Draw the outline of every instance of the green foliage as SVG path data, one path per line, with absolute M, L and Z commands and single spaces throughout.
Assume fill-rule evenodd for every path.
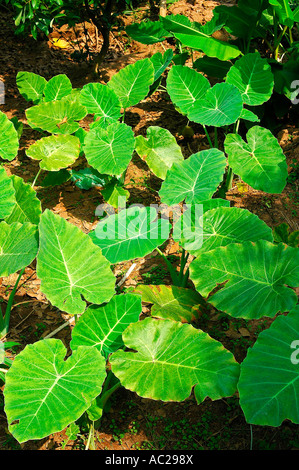
M 47 188 L 70 180 L 77 188 L 87 190 L 93 187 L 115 211 L 99 208 L 95 215 L 101 218 L 89 235 L 50 210 L 42 210 L 38 196 L 37 177 L 31 185 L 16 176 L 8 176 L 4 165 L 0 167 L 0 245 L 1 277 L 16 273 L 20 278 L 24 269 L 36 259 L 42 294 L 60 311 L 80 317 L 73 328 L 68 360 L 65 348 L 60 340 L 44 339 L 26 347 L 11 362 L 6 359 L 0 376 L 5 382 L 5 408 L 11 432 L 19 442 L 41 438 L 63 429 L 84 415 L 89 422 L 91 442 L 93 421 L 100 419 L 113 392 L 121 385 L 145 398 L 167 401 L 183 401 L 192 393 L 199 404 L 207 397 L 214 400 L 233 395 L 239 389 L 241 406 L 249 423 L 277 426 L 286 418 L 298 423 L 297 391 L 298 366 L 290 360 L 293 341 L 297 341 L 298 326 L 295 288 L 299 285 L 299 263 L 298 233 L 283 225 L 272 230 L 255 215 L 244 209 L 232 207 L 225 197 L 234 173 L 253 188 L 273 194 L 283 192 L 287 179 L 286 159 L 275 136 L 265 127 L 249 124 L 260 119 L 260 107 L 272 99 L 276 76 L 266 59 L 251 49 L 271 20 L 271 12 L 288 27 L 291 15 L 288 9 L 283 14 L 280 3 L 256 0 L 249 5 L 241 0 L 235 7 L 216 7 L 212 21 L 203 27 L 180 16 L 168 15 L 164 20 L 127 28 L 127 32 L 149 44 L 173 36 L 179 44 L 208 54 L 193 65 L 198 71 L 213 70 L 209 77 L 222 77 L 214 87 L 200 72 L 185 65 L 182 46 L 178 56 L 170 49 L 122 68 L 107 84 L 89 83 L 77 91 L 65 75 L 59 75 L 48 80 L 28 72 L 18 72 L 17 83 L 21 94 L 30 104 L 26 112 L 27 124 L 42 135 L 25 151 L 28 157 L 39 161 L 40 171 L 47 172 L 41 183 Z M 170 105 L 204 130 L 211 148 L 184 157 L 177 139 L 166 128 L 150 125 L 144 135 L 135 135 L 126 118 L 126 109 L 146 99 L 160 86 L 164 74 Z M 241 377 L 239 382 L 239 365 L 230 351 L 199 328 L 202 308 L 210 305 L 235 318 L 249 320 L 271 318 L 274 324 L 260 335 L 241 366 Z M 162 180 L 159 192 L 146 183 L 160 201 L 169 207 L 178 204 L 185 210 L 176 217 L 172 212 L 173 230 L 167 218 L 152 207 L 127 206 L 132 193 L 126 183 L 126 172 L 135 150 L 135 158 L 144 159 L 150 172 Z M 151 285 L 138 285 L 132 293 L 122 293 L 121 281 L 116 287 L 111 265 L 134 260 L 151 254 L 156 249 L 164 261 L 142 276 Z M 22 125 L 0 113 L 0 157 L 10 161 L 17 156 Z M 229 31 L 242 30 L 234 45 L 222 42 L 211 36 L 222 27 Z M 161 247 L 170 237 L 179 244 L 181 256 L 164 256 Z M 9 316 L 17 283 L 8 302 L 8 315 L 0 318 L 1 334 L 8 332 Z M 142 302 L 151 305 L 149 318 L 143 318 Z M 164 285 L 166 266 L 174 285 Z M 224 152 L 217 139 L 225 133 Z M 75 424 L 69 435 L 76 436 L 78 429 Z M 213 142 L 209 134 L 211 126 L 215 128 Z M 88 4 L 93 11 L 100 3 Z M 249 126 L 245 141 L 241 136 Z M 276 37 L 274 53 L 280 43 Z

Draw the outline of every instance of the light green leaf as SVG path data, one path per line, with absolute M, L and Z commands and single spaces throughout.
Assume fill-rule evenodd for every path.
M 207 91 L 210 87 L 209 81 L 201 74 L 186 66 L 178 65 L 174 65 L 168 73 L 167 82 L 167 91 L 172 101 L 181 111 L 183 113 L 187 114 L 196 100 L 199 100 L 204 97 Z
M 106 127 L 107 125 L 117 121 L 121 116 L 121 106 L 118 98 L 113 90 L 106 85 L 99 83 L 89 83 L 84 86 L 80 94 L 80 100 L 81 104 L 85 106 L 89 114 L 94 114 L 94 118 L 99 118 L 100 126 Z
M 86 116 L 87 112 L 86 108 L 80 104 L 77 95 L 69 95 L 57 101 L 45 102 L 26 110 L 26 115 L 29 125 L 33 128 L 39 128 L 53 134 L 71 134 L 77 131 L 79 127 L 78 121 L 82 120 Z
M 269 64 L 267 59 L 262 59 L 259 52 L 247 54 L 236 61 L 235 63 L 230 69 L 227 75 L 226 82 L 236 86 L 242 95 L 243 103 L 252 106 L 258 106 L 269 100 L 272 94 L 274 85 L 274 78 Z
M 41 212 L 41 202 L 36 196 L 35 190 L 20 177 L 13 175 L 12 174 L 11 178 L 13 186 L 15 193 L 16 202 L 11 214 L 4 220 L 9 224 L 16 222 L 22 223 L 29 222 L 34 225 L 38 225 L 39 223 Z
M 16 203 L 15 192 L 12 182 L 11 178 L 8 176 L 4 167 L 0 166 L 0 219 L 4 219 L 10 215 Z
M 270 130 L 258 126 L 254 126 L 247 132 L 247 143 L 237 134 L 228 134 L 225 140 L 225 150 L 228 155 L 228 162 L 234 172 L 240 176 L 242 180 L 254 188 L 269 193 L 281 193 L 286 184 L 286 179 L 288 174 L 286 160 L 282 150 L 277 140 L 273 135 Z
M 37 254 L 38 248 L 38 234 L 37 227 L 29 223 L 22 224 L 20 223 L 14 223 L 10 225 L 3 221 L 0 224 L 0 277 L 6 277 L 26 267 L 33 261 Z
M 299 390 L 299 360 L 298 356 L 299 346 L 299 308 L 298 306 L 286 316 L 279 316 L 268 329 L 262 331 L 253 347 L 248 350 L 247 356 L 241 366 L 240 380 L 238 385 L 240 396 L 240 403 L 248 423 L 269 426 L 279 426 L 283 420 L 287 419 L 299 425 L 299 406 L 298 402 Z
M 39 103 L 42 99 L 44 90 L 47 84 L 47 80 L 39 75 L 31 72 L 26 72 L 22 71 L 18 73 L 16 79 L 16 83 L 20 93 L 27 101 L 31 101 L 35 104 Z
M 233 243 L 223 247 L 219 247 L 207 253 L 200 254 L 190 265 L 190 276 L 196 288 L 202 296 L 207 297 L 218 284 L 226 283 L 217 292 L 209 297 L 209 302 L 217 308 L 235 317 L 240 317 L 249 319 L 260 318 L 265 316 L 273 317 L 279 312 L 284 312 L 293 308 L 297 301 L 297 297 L 294 291 L 288 287 L 299 287 L 299 249 L 290 247 L 283 244 L 276 245 L 264 240 L 260 240 L 255 243 L 245 242 L 241 244 Z
M 117 209 L 119 206 L 119 202 L 120 198 L 125 198 L 123 199 L 128 200 L 130 196 L 130 192 L 125 189 L 116 182 L 115 184 L 115 181 L 110 181 L 101 191 L 101 193 L 106 203 Z
M 203 51 L 208 57 L 215 57 L 223 61 L 236 58 L 241 54 L 241 51 L 235 46 L 223 41 L 218 40 L 200 30 L 197 24 L 192 22 L 186 17 L 182 15 L 169 15 L 164 18 L 161 18 L 165 29 L 173 33 L 176 38 L 181 42 L 183 46 Z
M 180 163 L 174 163 L 172 167 L 168 170 L 165 181 L 162 184 L 159 194 L 162 201 L 170 206 L 181 202 L 185 200 L 186 203 L 198 203 L 212 197 L 216 190 L 219 184 L 222 180 L 226 164 L 226 159 L 224 153 L 217 149 L 208 149 L 192 155 L 186 160 Z
M 194 103 L 187 113 L 189 119 L 200 124 L 210 126 L 215 126 L 219 127 L 232 124 L 238 120 L 242 112 L 243 106 L 242 96 L 237 88 L 233 85 L 224 82 L 222 83 L 218 83 L 208 90 L 205 94 L 204 98 L 195 101 Z
M 95 347 L 99 351 L 107 358 L 109 354 L 124 346 L 123 345 L 122 336 L 123 331 L 133 322 L 137 322 L 142 311 L 141 301 L 141 297 L 129 293 L 113 296 L 109 303 L 103 306 L 94 305 L 88 308 L 76 324 L 72 331 L 72 339 L 70 346 L 73 351 L 82 345 L 83 346 Z
M 84 313 L 87 301 L 98 304 L 109 301 L 114 293 L 115 278 L 112 273 L 108 262 L 101 253 L 100 249 L 92 243 L 89 237 L 78 228 L 57 215 L 46 209 L 41 218 L 39 229 L 40 235 L 40 247 L 37 259 L 37 274 L 41 281 L 41 290 L 47 297 L 50 302 L 61 310 L 71 314 Z
M 278 16 L 279 20 L 280 23 L 289 27 L 290 28 L 292 28 L 294 23 L 293 13 L 289 4 L 290 2 L 287 0 L 269 0 L 270 5 L 272 5 L 274 10 Z
M 77 420 L 89 407 L 92 401 L 100 392 L 106 376 L 105 361 L 99 352 L 94 349 L 86 347 L 80 347 L 65 361 L 67 350 L 61 341 L 56 339 L 46 339 L 26 346 L 24 350 L 16 356 L 12 366 L 6 375 L 5 396 L 5 410 L 9 424 L 9 430 L 20 443 L 33 439 L 41 439 L 55 432 L 61 431 L 69 424 Z
M 260 118 L 254 113 L 252 111 L 245 108 L 243 108 L 241 114 L 240 118 L 251 122 L 259 122 L 260 120 Z
M 16 157 L 18 153 L 19 145 L 18 134 L 13 124 L 1 110 L 0 112 L 0 156 L 2 159 L 12 161 Z
M 177 163 L 184 160 L 180 147 L 177 143 L 175 137 L 166 129 L 156 126 L 150 126 L 147 130 L 147 136 L 146 138 L 141 135 L 136 137 L 135 148 L 136 151 L 143 160 L 145 160 L 152 172 L 161 179 L 165 179 L 167 171 L 171 167 L 173 163 Z
M 199 223 L 203 231 L 203 243 L 201 248 L 193 250 L 189 243 L 188 237 L 185 235 L 182 240 L 182 245 L 187 251 L 196 256 L 202 252 L 206 252 L 214 249 L 220 246 L 226 246 L 232 243 L 241 243 L 247 241 L 256 241 L 260 239 L 267 240 L 273 243 L 273 237 L 271 228 L 254 214 L 247 210 L 235 207 L 220 207 L 208 211 L 203 214 L 202 219 Z M 190 217 L 186 220 L 184 217 L 185 224 L 193 229 Z
M 57 171 L 63 168 L 66 168 L 74 163 L 79 156 L 80 148 L 80 141 L 78 137 L 71 135 L 51 135 L 53 136 L 44 137 L 33 144 L 26 150 L 26 155 L 31 158 L 36 160 L 40 160 L 40 168 L 49 171 Z
M 85 139 L 84 148 L 86 158 L 89 164 L 101 173 L 112 175 L 119 175 L 125 171 L 131 159 L 134 150 L 135 142 L 134 134 L 131 128 L 124 123 L 115 122 L 111 124 L 105 129 L 98 126 L 90 130 Z
M 111 215 L 100 221 L 96 227 L 95 231 L 90 233 L 91 240 L 102 249 L 103 254 L 112 264 L 145 256 L 164 243 L 168 238 L 170 229 L 170 225 L 166 219 L 157 219 L 157 213 L 154 207 L 144 207 L 132 206 L 127 209 L 123 209 L 117 214 Z
M 126 108 L 135 105 L 145 98 L 148 94 L 150 87 L 154 80 L 154 68 L 150 58 L 144 58 L 146 59 L 139 60 L 133 64 L 130 64 L 123 68 L 112 77 L 108 83 L 107 86 L 113 90 L 118 97 L 123 108 Z
M 51 78 L 46 85 L 44 89 L 44 96 L 46 102 L 59 100 L 64 97 L 69 95 L 72 91 L 72 84 L 68 77 L 64 74 L 60 74 Z
M 158 52 L 154 54 L 150 57 L 150 59 L 154 67 L 154 82 L 156 82 L 166 69 L 170 63 L 173 57 L 173 50 L 168 48 L 162 56 L 162 52 Z
M 137 351 L 133 352 L 116 351 L 110 358 L 113 373 L 117 376 L 124 387 L 135 392 L 142 397 L 165 401 L 182 401 L 189 397 L 193 386 L 195 386 L 195 392 L 198 403 L 209 397 L 213 400 L 232 395 L 235 391 L 239 373 L 239 366 L 230 352 L 207 334 L 194 328 L 190 325 L 168 320 L 158 320 L 147 318 L 128 327 L 123 334 L 123 340 L 127 348 Z
M 151 311 L 151 316 L 158 318 L 167 319 L 184 323 L 190 323 L 198 319 L 200 306 L 202 303 L 202 298 L 196 291 L 189 289 L 175 286 L 157 285 L 140 285 L 135 288 L 134 293 L 142 295 L 142 302 L 148 303 L 152 304 Z

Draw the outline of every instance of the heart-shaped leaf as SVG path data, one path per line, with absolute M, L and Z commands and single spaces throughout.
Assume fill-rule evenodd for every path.
M 288 287 L 299 287 L 299 249 L 290 247 L 283 244 L 276 245 L 264 240 L 260 240 L 255 243 L 245 242 L 241 244 L 233 243 L 223 247 L 219 247 L 207 253 L 202 253 L 190 264 L 190 276 L 196 288 L 202 296 L 207 297 L 217 285 L 225 283 L 218 291 L 209 297 L 209 302 L 217 308 L 233 316 L 251 319 L 260 318 L 264 316 L 273 317 L 279 312 L 284 312 L 293 308 L 297 301 L 297 297 L 294 291 Z
M 180 109 L 182 113 L 188 114 L 191 106 L 198 100 L 202 99 L 210 88 L 210 83 L 203 75 L 186 66 L 176 65 L 171 68 L 168 74 L 167 81 L 167 91 L 173 103 Z
M 4 167 L 0 166 L 0 219 L 4 219 L 10 215 L 16 203 L 15 192 L 12 182 L 11 178 L 8 176 Z
M 194 385 L 197 402 L 202 402 L 207 396 L 214 400 L 229 396 L 235 392 L 239 373 L 239 366 L 230 352 L 207 334 L 194 328 L 190 325 L 168 320 L 158 320 L 147 318 L 128 327 L 123 334 L 123 340 L 126 347 L 138 352 L 132 352 L 116 351 L 110 358 L 113 373 L 118 377 L 123 386 L 143 397 L 157 400 L 170 401 L 183 401 L 189 396 Z
M 35 104 L 39 103 L 42 99 L 44 90 L 47 84 L 47 80 L 39 75 L 31 72 L 26 72 L 22 71 L 18 73 L 16 79 L 16 83 L 20 93 L 27 101 L 31 101 Z
M 262 331 L 253 347 L 249 349 L 246 357 L 241 366 L 241 373 L 238 387 L 240 395 L 240 403 L 248 423 L 269 426 L 279 426 L 283 420 L 288 419 L 299 425 L 299 406 L 298 402 L 299 390 L 299 361 L 298 357 L 299 345 L 299 308 L 298 306 L 286 316 L 279 316 L 268 329 Z
M 0 112 L 0 156 L 2 159 L 12 161 L 16 157 L 18 153 L 19 145 L 18 134 L 13 124 L 1 110 Z
M 199 315 L 200 304 L 202 304 L 202 298 L 196 291 L 189 289 L 175 286 L 157 285 L 140 285 L 135 288 L 134 293 L 141 294 L 143 302 L 153 304 L 151 308 L 151 316 L 158 318 L 167 319 L 184 323 L 190 323 L 198 319 Z
M 72 93 L 72 84 L 68 77 L 64 74 L 60 74 L 51 78 L 46 85 L 44 89 L 44 97 L 46 102 L 59 100 L 68 95 Z
M 219 127 L 232 124 L 239 119 L 243 108 L 243 102 L 242 97 L 239 91 L 235 86 L 225 82 L 221 83 L 218 83 L 208 90 L 203 98 L 196 100 L 188 112 L 188 118 L 192 121 L 199 123 L 203 125 Z
M 189 242 L 187 229 L 188 223 L 192 236 L 195 229 L 195 224 L 193 225 L 188 213 L 184 213 L 183 219 L 185 224 L 182 240 L 182 245 L 187 251 L 196 256 L 202 252 L 206 252 L 214 249 L 220 246 L 226 246 L 232 243 L 241 243 L 247 241 L 256 241 L 260 239 L 267 240 L 273 243 L 273 237 L 271 228 L 267 226 L 265 222 L 259 219 L 258 217 L 247 210 L 235 207 L 220 207 L 208 211 L 203 214 L 202 220 L 199 224 L 203 231 L 202 235 L 203 239 L 202 247 L 199 249 L 193 249 Z
M 129 293 L 113 296 L 109 303 L 103 306 L 94 306 L 89 307 L 76 324 L 72 331 L 72 339 L 70 346 L 73 351 L 81 346 L 87 346 L 94 347 L 99 351 L 107 358 L 109 354 L 123 346 L 122 333 L 132 322 L 137 322 L 142 311 L 141 301 L 141 297 Z
M 84 86 L 80 94 L 80 100 L 81 104 L 85 106 L 89 114 L 94 114 L 94 118 L 99 118 L 100 124 L 101 126 L 106 127 L 107 125 L 117 121 L 121 116 L 121 106 L 118 98 L 113 90 L 106 85 L 99 83 L 89 83 Z
M 228 160 L 229 164 L 235 173 L 239 175 L 244 181 L 255 189 L 264 191 L 270 193 L 281 193 L 285 186 L 288 173 L 287 168 L 286 160 L 282 150 L 277 140 L 273 135 L 270 130 L 257 126 L 253 126 L 248 132 L 246 137 L 247 143 L 237 134 L 228 134 L 225 140 L 225 150 L 228 155 Z
M 61 341 L 56 339 L 46 339 L 26 346 L 24 350 L 18 354 L 6 375 L 5 394 L 5 410 L 9 424 L 9 430 L 20 443 L 32 439 L 40 439 L 51 434 L 62 430 L 69 424 L 77 420 L 89 407 L 93 399 L 100 394 L 102 386 L 106 376 L 105 365 L 105 360 L 99 352 L 93 348 L 85 347 L 80 347 L 65 361 L 67 350 Z
M 22 224 L 17 222 L 9 225 L 4 221 L 0 223 L 0 277 L 6 277 L 28 266 L 36 257 L 38 249 L 38 234 L 37 227 L 29 223 Z
M 80 148 L 80 141 L 78 137 L 71 135 L 51 135 L 53 136 L 44 137 L 33 144 L 26 150 L 26 155 L 33 159 L 40 160 L 40 168 L 44 170 L 53 171 L 57 171 L 63 168 L 66 168 L 74 163 L 79 156 Z
M 11 213 L 5 220 L 9 225 L 15 222 L 23 223 L 28 222 L 32 224 L 38 225 L 39 223 L 41 212 L 41 204 L 40 200 L 36 197 L 36 193 L 30 184 L 25 183 L 22 178 L 12 174 L 11 179 L 15 193 L 16 202 L 13 209 Z
M 174 163 L 167 173 L 165 181 L 162 184 L 159 194 L 162 202 L 170 206 L 181 202 L 185 200 L 186 203 L 199 203 L 212 197 L 223 178 L 224 171 L 226 166 L 226 159 L 224 153 L 217 149 L 208 149 L 192 155 L 187 159 L 179 163 Z
M 240 91 L 244 103 L 251 106 L 258 106 L 269 100 L 272 94 L 274 85 L 274 78 L 269 64 L 267 59 L 262 59 L 259 53 L 256 52 L 245 55 L 236 61 L 234 65 L 230 69 L 227 75 L 226 82 L 235 85 Z
M 124 123 L 115 122 L 111 124 L 105 129 L 98 126 L 90 130 L 85 139 L 84 149 L 88 163 L 101 173 L 112 175 L 119 175 L 125 171 L 132 157 L 135 144 L 135 138 L 132 129 Z
M 138 103 L 148 95 L 150 86 L 154 80 L 154 68 L 150 58 L 144 58 L 146 59 L 139 60 L 133 64 L 130 64 L 123 68 L 111 78 L 107 85 L 116 93 L 123 108 L 126 108 L 134 105 Z
M 77 95 L 71 94 L 57 101 L 53 101 L 41 103 L 26 110 L 26 115 L 29 125 L 33 128 L 39 128 L 50 133 L 57 134 L 71 134 L 77 131 L 79 127 L 78 121 L 82 120 L 86 116 L 87 112 L 86 108 L 80 104 Z
M 166 129 L 156 126 L 150 126 L 147 130 L 147 136 L 146 138 L 141 135 L 136 137 L 135 145 L 135 149 L 139 156 L 144 159 L 151 170 L 155 175 L 162 179 L 165 179 L 167 171 L 171 167 L 173 163 L 177 163 L 184 160 L 180 147 L 177 143 L 175 137 Z
M 168 238 L 170 229 L 170 225 L 167 219 L 157 219 L 157 213 L 154 207 L 144 207 L 132 206 L 127 209 L 123 209 L 117 214 L 111 215 L 100 221 L 96 227 L 95 231 L 90 233 L 91 240 L 101 248 L 104 256 L 113 264 L 126 260 L 143 257 L 155 250 L 159 246 L 163 244 Z
M 110 266 L 98 247 L 93 244 L 88 235 L 84 234 L 80 229 L 46 209 L 41 218 L 39 229 L 40 237 L 40 247 L 37 259 L 37 274 L 41 281 L 41 290 L 51 303 L 67 313 L 78 314 L 85 310 L 86 304 L 82 297 L 87 301 L 98 304 L 109 301 L 114 293 L 115 279 L 111 271 Z

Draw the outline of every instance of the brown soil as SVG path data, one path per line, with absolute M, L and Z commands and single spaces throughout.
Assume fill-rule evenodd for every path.
M 134 393 L 120 388 L 113 397 L 110 410 L 104 415 L 96 434 L 96 449 L 188 449 L 214 449 L 247 450 L 252 445 L 253 449 L 299 449 L 298 426 L 286 421 L 278 428 L 247 425 L 238 403 L 237 396 L 213 402 L 208 400 L 198 406 L 193 397 L 182 403 L 163 403 L 140 398 Z M 20 95 L 16 86 L 16 73 L 21 70 L 32 71 L 49 79 L 56 74 L 65 73 L 70 79 L 74 87 L 82 87 L 85 83 L 98 80 L 105 82 L 118 70 L 127 64 L 162 50 L 160 45 L 144 46 L 127 38 L 124 34 L 117 38 L 111 36 L 111 47 L 103 65 L 100 78 L 94 79 L 91 63 L 77 63 L 71 58 L 72 48 L 60 49 L 53 45 L 53 37 L 61 37 L 70 43 L 78 36 L 81 43 L 84 39 L 83 28 L 78 27 L 76 32 L 64 28 L 51 34 L 48 41 L 36 41 L 30 37 L 15 37 L 12 17 L 4 7 L 0 7 L 0 42 L 1 46 L 0 77 L 5 83 L 6 101 L 1 108 L 9 118 L 16 117 L 26 125 L 25 110 L 28 105 Z M 7 339 L 21 343 L 18 352 L 28 344 L 48 335 L 68 320 L 69 316 L 52 306 L 41 292 L 33 263 L 26 270 L 17 293 L 11 319 L 11 327 Z M 179 130 L 186 123 L 186 119 L 174 110 L 166 93 L 156 92 L 149 98 L 126 112 L 126 122 L 133 127 L 135 134 L 145 134 L 148 126 L 157 125 L 168 129 L 175 135 L 184 155 L 187 156 L 209 147 L 201 126 L 194 126 L 195 136 L 188 142 L 180 135 Z M 281 195 L 271 195 L 256 191 L 236 179 L 228 196 L 234 206 L 247 208 L 273 227 L 285 221 L 294 230 L 299 230 L 298 207 L 298 180 L 292 178 Z M 51 209 L 87 233 L 95 226 L 95 207 L 103 201 L 100 190 L 96 188 L 86 191 L 81 190 L 71 182 L 50 189 L 36 188 L 43 207 Z M 247 322 L 233 319 L 210 307 L 209 312 L 203 312 L 198 325 L 212 336 L 220 340 L 240 361 L 245 357 L 248 346 L 252 345 L 259 331 L 271 325 L 269 319 Z M 9 433 L 0 394 L 0 449 L 55 450 L 84 448 L 87 437 L 83 426 L 77 440 L 67 442 L 65 431 L 58 433 L 39 441 L 31 441 L 20 446 Z M 145 163 L 135 156 L 130 164 L 126 179 L 127 188 L 130 192 L 129 202 L 148 204 L 159 201 L 158 193 L 160 181 L 152 175 Z M 137 261 L 136 266 L 123 288 L 133 287 L 140 283 L 171 283 L 166 270 L 158 255 L 152 254 Z M 28 126 L 24 126 L 19 155 L 13 162 L 3 163 L 9 174 L 16 174 L 28 182 L 33 180 L 38 170 L 38 163 L 26 157 L 25 150 L 35 139 L 36 135 Z M 196 0 L 188 2 L 179 1 L 169 6 L 169 11 L 175 14 L 181 13 L 202 24 L 211 19 L 213 8 L 220 4 L 234 4 L 234 1 L 213 1 Z M 285 152 L 289 166 L 289 172 L 294 175 L 293 163 L 299 164 L 299 131 L 295 123 L 282 121 L 277 137 Z M 0 300 L 5 305 L 17 276 L 0 279 Z M 70 340 L 72 323 L 55 334 L 67 346 Z M 89 47 L 94 52 L 99 45 L 92 25 L 86 24 L 89 35 Z M 133 262 L 128 262 L 115 266 L 114 272 L 118 281 Z M 170 242 L 163 248 L 166 253 L 178 256 L 178 246 Z M 141 12 L 135 14 L 137 21 L 143 17 Z M 123 19 L 124 23 L 132 21 L 132 17 Z M 80 166 L 84 161 L 79 159 L 76 165 Z M 144 307 L 145 314 L 149 308 Z

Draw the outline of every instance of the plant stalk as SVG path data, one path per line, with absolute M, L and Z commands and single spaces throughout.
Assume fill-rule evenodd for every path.
M 7 335 L 9 328 L 10 316 L 14 298 L 16 291 L 17 291 L 20 280 L 25 271 L 25 267 L 20 273 L 13 289 L 9 297 L 4 317 L 0 316 L 1 337 Z

